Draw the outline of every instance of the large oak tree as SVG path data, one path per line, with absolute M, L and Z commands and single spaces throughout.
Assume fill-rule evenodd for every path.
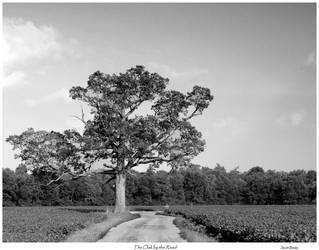
M 19 156 L 32 171 L 44 170 L 53 172 L 56 176 L 53 182 L 70 178 L 76 178 L 93 173 L 106 174 L 110 176 L 109 180 L 115 178 L 116 188 L 116 197 L 115 212 L 123 212 L 125 208 L 125 185 L 126 177 L 132 168 L 145 164 L 153 164 L 156 168 L 163 162 L 175 168 L 190 160 L 204 150 L 205 142 L 202 138 L 201 133 L 189 122 L 193 117 L 200 115 L 209 105 L 213 98 L 208 88 L 194 86 L 192 91 L 185 94 L 174 90 L 166 90 L 169 80 L 156 73 L 150 73 L 142 66 L 136 66 L 123 73 L 110 75 L 97 71 L 90 76 L 86 87 L 73 87 L 70 91 L 70 95 L 73 99 L 85 102 L 90 108 L 92 117 L 86 121 L 83 112 L 79 119 L 86 125 L 83 134 L 73 130 L 67 130 L 63 133 L 28 130 L 18 136 L 11 136 L 7 140 L 20 150 Z M 145 102 L 151 105 L 149 112 L 145 112 L 141 115 L 141 107 Z M 93 172 L 92 167 L 95 162 L 103 162 L 103 168 Z

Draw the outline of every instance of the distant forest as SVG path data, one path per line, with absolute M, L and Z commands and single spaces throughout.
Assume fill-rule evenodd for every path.
M 265 171 L 260 167 L 254 167 L 246 172 L 240 172 L 236 169 L 227 172 L 224 167 L 218 165 L 213 169 L 194 165 L 169 172 L 149 168 L 144 174 L 133 170 L 127 179 L 126 195 L 127 205 L 178 205 L 191 204 L 195 205 L 204 204 L 303 204 L 312 204 L 316 202 L 316 171 L 297 170 L 289 172 L 280 172 L 271 170 Z M 24 165 L 19 165 L 14 172 L 7 168 L 3 170 L 3 206 L 64 206 L 87 205 L 114 205 L 115 200 L 114 189 L 114 181 L 106 183 L 108 176 L 98 175 L 52 185 L 46 185 L 50 179 L 47 173 L 35 172 L 30 175 Z

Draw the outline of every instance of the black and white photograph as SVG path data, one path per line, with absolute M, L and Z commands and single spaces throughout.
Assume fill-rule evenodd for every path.
M 278 250 L 314 249 L 317 245 L 316 90 L 316 2 L 249 2 L 218 3 L 160 2 L 86 2 L 2 2 L 2 150 L 2 246 L 10 247 L 10 243 L 80 243 L 92 243 L 104 249 L 116 249 L 110 243 L 131 243 L 115 245 L 129 250 L 177 250 L 198 248 L 209 249 L 233 249 L 260 243 L 254 250 L 265 245 Z

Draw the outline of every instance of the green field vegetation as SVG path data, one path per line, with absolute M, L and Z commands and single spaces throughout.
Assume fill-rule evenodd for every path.
M 280 205 L 262 206 L 220 205 L 214 206 L 175 206 L 166 210 L 166 214 L 171 215 L 180 215 L 194 223 L 204 226 L 208 235 L 216 238 L 220 241 L 231 242 L 316 242 L 316 206 L 312 205 Z
M 101 239 L 107 234 L 110 229 L 117 226 L 118 225 L 128 221 L 136 219 L 140 217 L 140 214 L 132 213 L 125 211 L 126 212 L 116 213 L 108 213 L 107 218 L 107 219 L 99 223 L 93 224 L 81 230 L 77 231 L 68 237 L 65 241 L 66 242 L 96 242 Z
M 173 206 L 165 210 L 165 214 L 181 216 L 191 222 L 194 227 L 189 229 L 205 233 L 212 239 L 213 237 L 216 241 L 233 242 L 241 241 L 244 242 L 316 242 L 316 206 L 312 205 L 273 205 L 269 206 L 257 205 L 213 205 L 211 206 Z M 72 234 L 93 224 L 105 221 L 106 217 L 106 210 L 112 211 L 114 207 L 98 206 L 80 206 L 76 207 L 3 207 L 3 242 L 57 242 L 66 240 Z M 164 206 L 133 206 L 128 208 L 132 211 L 139 211 L 144 210 L 149 211 L 164 210 Z M 186 222 L 182 222 L 183 226 Z
M 180 232 L 180 236 L 188 242 L 215 242 L 218 240 L 217 239 L 206 234 L 206 228 L 203 226 L 195 223 L 180 216 L 178 216 L 174 219 L 173 223 L 179 228 Z
M 3 207 L 3 242 L 55 242 L 62 241 L 73 232 L 84 228 L 91 224 L 101 222 L 106 218 L 105 207 L 77 207 L 79 208 L 71 207 Z
M 69 206 L 65 207 L 3 207 L 3 242 L 57 242 L 66 240 L 74 232 L 103 221 L 107 218 L 107 209 L 110 213 L 114 208 L 111 206 Z M 148 210 L 148 211 L 163 210 L 163 207 L 159 206 L 133 206 L 128 209 L 133 211 Z

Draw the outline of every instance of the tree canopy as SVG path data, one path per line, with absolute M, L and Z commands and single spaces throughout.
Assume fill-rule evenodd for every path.
M 56 132 L 36 131 L 29 129 L 20 135 L 11 136 L 6 140 L 19 150 L 18 156 L 31 171 L 39 171 L 52 172 L 57 178 L 50 182 L 64 180 L 70 178 L 74 179 L 89 173 L 94 162 L 104 160 L 104 168 L 97 173 L 107 174 L 116 179 L 116 207 L 118 211 L 125 211 L 125 186 L 126 176 L 134 167 L 145 164 L 151 164 L 155 167 L 164 162 L 175 168 L 190 160 L 204 150 L 205 143 L 201 134 L 190 122 L 193 117 L 201 115 L 213 99 L 210 90 L 196 85 L 191 91 L 185 94 L 175 90 L 166 90 L 169 80 L 156 73 L 150 73 L 142 66 L 136 66 L 123 73 L 110 75 L 97 71 L 90 76 L 86 87 L 79 86 L 71 88 L 70 97 L 85 103 L 90 107 L 91 118 L 86 120 L 82 109 L 82 116 L 78 118 L 86 125 L 83 134 L 73 130 L 67 130 L 62 133 Z M 139 115 L 136 111 L 146 102 L 151 103 L 151 110 L 146 114 Z
M 202 113 L 204 109 L 208 107 L 209 103 L 213 98 L 209 89 L 195 86 L 191 92 L 185 94 L 172 90 L 165 90 L 169 80 L 154 73 L 150 73 L 141 66 L 137 66 L 117 75 L 104 74 L 98 71 L 90 76 L 86 88 L 80 87 L 73 87 L 70 91 L 70 96 L 74 99 L 87 103 L 91 108 L 92 119 L 85 122 L 84 117 L 80 118 L 85 124 L 85 131 L 82 138 L 87 149 L 87 156 L 95 160 L 104 159 L 110 159 L 110 164 L 104 166 L 113 170 L 115 174 L 132 168 L 141 164 L 158 163 L 166 162 L 171 163 L 182 158 L 191 158 L 204 150 L 204 141 L 201 135 L 189 121 L 193 117 Z M 152 114 L 140 115 L 133 114 L 146 101 L 152 101 Z
M 128 205 L 151 205 L 222 204 L 316 204 L 316 171 L 306 171 L 279 172 L 270 170 L 261 172 L 257 180 L 249 172 L 229 171 L 221 171 L 220 167 L 190 167 L 168 172 L 151 168 L 144 172 L 131 171 L 127 177 L 126 200 Z M 51 205 L 71 206 L 82 205 L 114 205 L 115 198 L 114 185 L 114 180 L 108 183 L 104 182 L 109 178 L 104 175 L 96 175 L 66 182 L 59 184 L 54 183 L 50 186 L 44 185 L 43 178 L 37 178 L 37 173 L 26 173 L 25 165 L 21 165 L 14 171 L 7 169 L 3 169 L 3 206 L 28 206 Z

